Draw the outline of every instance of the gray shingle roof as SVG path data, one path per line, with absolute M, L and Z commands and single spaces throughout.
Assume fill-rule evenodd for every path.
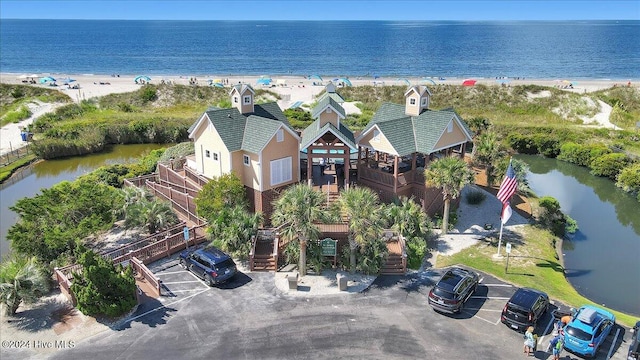
M 338 94 L 334 92 L 333 93 L 327 92 L 323 92 L 317 99 L 318 103 L 328 97 L 333 99 L 335 101 L 340 104 L 345 102 L 343 98 Z
M 291 128 L 286 117 L 276 103 L 254 104 L 254 112 L 250 114 L 241 114 L 236 108 L 218 109 L 210 109 L 206 111 L 207 116 L 229 151 L 233 151 L 244 150 L 255 153 L 259 152 L 274 135 L 276 130 L 283 124 L 288 127 Z M 190 127 L 190 134 L 195 128 L 196 123 Z
M 340 129 L 336 128 L 333 124 L 327 123 L 320 128 L 318 126 L 320 120 L 316 120 L 306 128 L 304 130 L 301 135 L 300 150 L 304 149 L 311 145 L 314 140 L 325 133 L 331 129 L 346 145 L 353 149 L 357 149 L 354 136 L 352 131 L 347 127 L 341 123 L 340 125 Z
M 341 114 L 344 119 L 346 115 L 344 108 L 337 102 L 331 97 L 328 96 L 318 102 L 318 103 L 312 110 L 312 118 L 317 118 L 322 111 L 324 111 L 327 106 L 331 106 L 332 107 Z
M 435 146 L 441 136 L 445 131 L 450 121 L 454 120 L 456 116 L 460 119 L 462 126 L 470 136 L 472 134 L 468 126 L 453 109 L 437 110 L 428 110 L 424 111 L 418 116 L 409 116 L 405 114 L 405 105 L 386 103 L 380 107 L 362 133 L 368 132 L 375 124 L 391 144 L 399 156 L 409 155 L 415 152 L 419 152 L 425 154 L 429 154 L 435 151 Z

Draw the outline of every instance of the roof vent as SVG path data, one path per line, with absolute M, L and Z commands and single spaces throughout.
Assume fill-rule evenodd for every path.
M 228 118 L 231 118 L 231 114 L 229 112 L 227 115 Z

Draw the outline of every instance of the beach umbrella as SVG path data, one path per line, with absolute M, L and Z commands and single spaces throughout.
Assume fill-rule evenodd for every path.
M 151 78 L 145 75 L 139 75 L 134 78 L 134 82 L 137 83 L 141 80 L 143 80 L 147 82 L 151 81 Z
M 396 81 L 404 82 L 406 85 L 411 86 L 411 82 L 408 79 L 404 78 L 397 78 Z
M 425 77 L 423 79 L 424 81 L 433 85 L 437 85 L 435 81 L 429 78 Z
M 55 82 L 56 80 L 55 78 L 48 76 L 46 77 L 44 77 L 39 80 L 40 83 Z
M 68 84 L 72 82 L 74 82 L 77 80 L 70 78 L 65 78 L 61 80 L 59 80 L 63 82 L 63 84 Z
M 339 78 L 338 81 L 344 82 L 342 83 L 348 86 L 352 86 L 352 84 L 349 79 L 345 78 Z
M 476 80 L 474 79 L 465 79 L 462 84 L 464 86 L 474 86 L 476 84 Z
M 272 79 L 267 77 L 262 77 L 257 80 L 257 84 L 266 85 L 270 85 L 272 81 Z
M 321 81 L 323 81 L 322 77 L 316 74 L 312 75 L 311 74 L 308 78 L 309 80 L 313 79 L 317 79 Z

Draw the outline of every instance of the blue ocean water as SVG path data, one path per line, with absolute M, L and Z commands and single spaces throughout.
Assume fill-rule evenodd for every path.
M 0 20 L 0 71 L 5 72 L 38 72 L 59 73 L 200 75 L 204 74 L 335 75 L 363 76 L 367 75 L 396 76 L 491 77 L 501 76 L 533 78 L 640 79 L 640 21 L 562 21 L 492 22 L 429 21 L 420 22 L 362 21 L 120 21 L 73 20 Z

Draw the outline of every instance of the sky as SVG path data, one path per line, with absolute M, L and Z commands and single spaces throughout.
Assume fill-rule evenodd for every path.
M 242 0 L 198 1 L 150 0 L 145 1 L 95 0 L 56 1 L 0 0 L 0 19 L 110 19 L 133 20 L 469 20 L 473 21 L 494 20 L 640 20 L 640 0 L 456 0 L 434 1 L 430 0 L 394 1 L 370 0 L 282 0 L 270 1 L 266 0 L 248 1 Z

